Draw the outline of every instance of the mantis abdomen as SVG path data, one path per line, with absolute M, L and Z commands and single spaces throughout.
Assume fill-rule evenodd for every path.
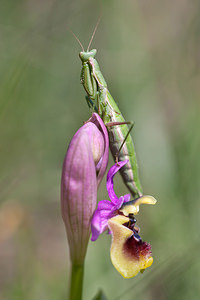
M 124 167 L 120 169 L 120 173 L 122 177 L 124 182 L 134 197 L 142 195 L 142 190 L 138 174 L 138 168 L 136 156 L 133 142 L 132 138 L 130 134 L 128 134 L 129 130 L 128 125 L 122 123 L 126 123 L 125 120 L 120 112 L 118 107 L 115 102 L 114 108 L 112 105 L 112 109 L 108 109 L 110 105 L 114 101 L 111 95 L 107 89 L 106 93 L 107 95 L 105 99 L 107 99 L 107 113 L 105 116 L 104 112 L 101 116 L 105 124 L 107 124 L 107 128 L 109 136 L 109 143 L 111 152 L 114 160 L 118 159 L 118 161 L 129 160 L 129 161 Z M 119 125 L 108 126 L 113 123 L 119 123 Z M 121 145 L 125 139 L 123 146 Z

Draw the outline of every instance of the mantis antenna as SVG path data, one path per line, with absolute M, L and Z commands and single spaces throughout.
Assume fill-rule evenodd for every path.
M 99 24 L 102 16 L 102 14 L 101 14 L 98 19 L 97 23 L 94 29 L 93 33 L 89 42 L 88 49 L 87 47 L 87 52 L 88 52 L 94 37 Z
M 83 45 L 82 44 L 78 38 L 71 29 L 68 29 L 68 31 L 70 31 L 77 41 L 81 47 L 82 51 L 85 52 L 84 49 Z

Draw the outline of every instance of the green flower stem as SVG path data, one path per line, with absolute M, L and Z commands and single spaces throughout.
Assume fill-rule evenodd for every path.
M 79 265 L 72 263 L 71 277 L 70 288 L 70 296 L 69 300 L 81 300 L 82 298 L 83 279 L 84 275 L 84 264 Z

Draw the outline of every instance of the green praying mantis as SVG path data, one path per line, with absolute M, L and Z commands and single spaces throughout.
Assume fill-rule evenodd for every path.
M 81 46 L 82 50 L 79 54 L 82 63 L 81 78 L 81 82 L 87 94 L 86 99 L 89 107 L 96 111 L 102 119 L 107 128 L 109 137 L 109 145 L 113 157 L 116 162 L 126 160 L 129 162 L 119 171 L 125 184 L 134 198 L 142 196 L 142 190 L 138 174 L 138 168 L 134 146 L 130 133 L 133 126 L 133 122 L 126 122 L 121 113 L 116 103 L 108 90 L 107 84 L 100 70 L 99 65 L 95 57 L 96 53 L 96 49 L 90 50 L 89 49 L 95 33 L 97 26 L 96 26 L 89 43 L 87 51 L 85 51 L 79 39 L 74 35 Z M 128 126 L 128 125 L 130 125 L 130 130 Z

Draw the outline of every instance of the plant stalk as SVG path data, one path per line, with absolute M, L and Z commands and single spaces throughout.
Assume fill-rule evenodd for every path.
M 83 286 L 84 268 L 84 264 L 78 265 L 74 263 L 72 263 L 71 275 L 70 290 L 70 295 L 69 300 L 82 300 L 82 292 Z

